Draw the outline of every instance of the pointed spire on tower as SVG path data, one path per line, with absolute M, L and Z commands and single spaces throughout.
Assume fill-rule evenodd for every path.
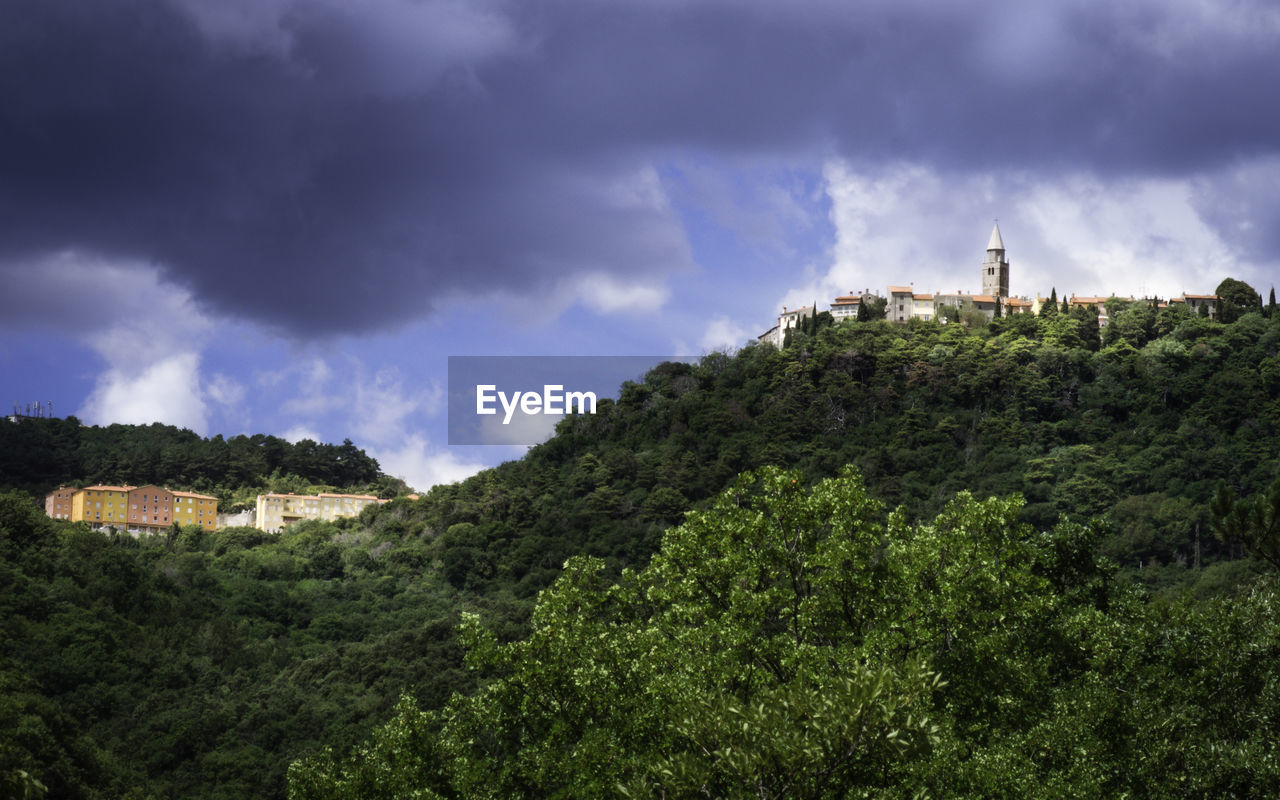
M 997 219 L 995 223 L 986 249 L 989 251 L 994 250 L 1004 251 L 1005 247 L 1000 232 Z

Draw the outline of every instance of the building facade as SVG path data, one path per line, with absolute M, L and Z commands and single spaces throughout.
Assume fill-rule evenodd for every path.
M 45 501 L 46 513 L 53 518 L 87 522 L 94 529 L 108 527 L 136 532 L 154 531 L 168 527 L 175 521 L 182 525 L 197 524 L 209 532 L 217 529 L 217 498 L 190 492 L 171 491 L 163 487 L 152 485 L 141 487 L 105 485 L 95 485 L 80 489 L 62 487 L 47 495 Z
M 1213 319 L 1217 319 L 1217 305 L 1219 298 L 1215 295 L 1190 295 L 1184 293 L 1180 298 L 1171 298 L 1169 302 L 1173 303 L 1184 302 L 1192 312 L 1199 313 L 1201 308 L 1204 308 L 1208 316 Z
M 173 491 L 173 516 L 175 521 L 182 525 L 199 525 L 203 530 L 214 531 L 218 526 L 217 498 L 192 492 L 178 491 Z
M 258 496 L 255 509 L 255 527 L 267 533 L 278 533 L 291 523 L 304 519 L 335 520 L 339 518 L 357 516 L 365 507 L 385 502 L 372 495 L 322 493 L 317 495 L 302 495 L 271 493 Z
M 86 521 L 93 527 L 110 527 L 125 528 L 127 523 L 126 511 L 129 493 L 132 487 L 122 486 L 95 485 L 74 492 L 72 503 L 72 521 Z
M 163 487 L 152 485 L 147 485 L 130 490 L 128 494 L 129 510 L 128 524 L 130 528 L 143 529 L 167 528 L 173 521 L 173 493 Z
M 69 487 L 61 487 L 45 496 L 45 508 L 47 516 L 57 519 L 71 519 L 73 508 L 73 499 L 76 489 Z
M 889 300 L 886 309 L 886 319 L 893 322 L 904 323 L 914 315 L 914 289 L 910 286 L 888 286 Z

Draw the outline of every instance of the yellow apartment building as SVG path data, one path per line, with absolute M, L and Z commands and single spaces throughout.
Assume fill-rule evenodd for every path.
M 173 519 L 181 525 L 199 525 L 203 530 L 212 531 L 216 530 L 217 520 L 217 498 L 192 492 L 178 491 L 172 491 L 173 503 Z
M 109 527 L 137 532 L 159 530 L 177 522 L 184 525 L 197 524 L 207 531 L 217 530 L 217 498 L 191 492 L 171 491 L 163 487 L 152 485 L 142 487 L 103 485 L 96 485 L 83 488 L 61 487 L 45 496 L 45 511 L 51 518 L 86 522 L 94 529 Z
M 110 526 L 122 528 L 126 526 L 126 517 L 129 494 L 132 488 L 127 486 L 97 485 L 74 491 L 72 498 L 71 520 L 88 522 L 93 528 Z

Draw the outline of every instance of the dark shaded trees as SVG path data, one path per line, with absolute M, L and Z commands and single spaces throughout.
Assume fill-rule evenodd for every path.
M 1261 297 L 1256 290 L 1245 282 L 1232 278 L 1226 278 L 1214 289 L 1218 299 L 1218 316 L 1221 321 L 1227 323 L 1233 322 L 1246 313 L 1254 311 L 1262 311 L 1262 304 Z

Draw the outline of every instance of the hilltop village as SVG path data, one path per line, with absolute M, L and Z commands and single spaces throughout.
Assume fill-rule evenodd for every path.
M 1056 297 L 1048 298 L 1037 295 L 1035 299 L 1011 296 L 1009 289 L 1010 263 L 997 221 L 987 243 L 986 256 L 981 265 L 981 293 L 918 293 L 913 286 L 889 286 L 884 297 L 865 288 L 862 293 L 850 292 L 831 301 L 827 310 L 836 322 L 848 319 L 885 319 L 902 325 L 915 318 L 924 321 L 937 320 L 943 323 L 960 318 L 962 313 L 979 313 L 988 320 L 1008 314 L 1038 314 L 1043 304 Z M 780 348 L 786 344 L 788 331 L 800 327 L 805 319 L 819 313 L 814 305 L 790 309 L 784 306 L 774 326 L 756 338 L 761 342 L 769 342 Z M 1216 318 L 1219 298 L 1215 295 L 1184 295 L 1157 304 L 1162 308 L 1171 303 L 1185 303 L 1192 311 Z M 1089 307 L 1097 310 L 1100 328 L 1109 323 L 1105 302 L 1111 297 L 1073 295 L 1062 300 L 1070 307 Z

